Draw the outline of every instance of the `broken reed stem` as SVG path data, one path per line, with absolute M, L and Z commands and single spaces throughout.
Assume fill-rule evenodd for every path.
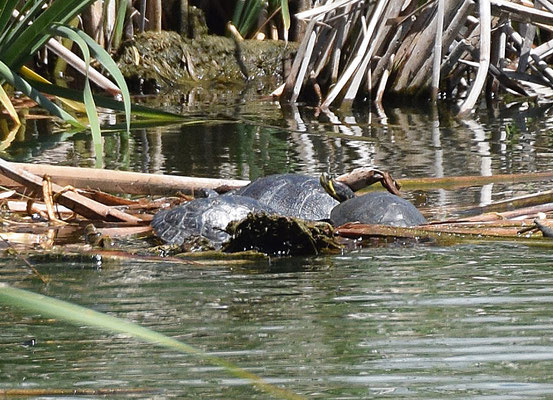
M 295 66 L 288 80 L 284 100 L 298 100 L 308 76 L 314 86 L 328 89 L 320 106 L 324 112 L 340 102 L 349 104 L 361 94 L 372 96 L 378 105 L 386 95 L 409 96 L 430 96 L 434 105 L 440 95 L 440 86 L 445 88 L 443 97 L 460 100 L 459 117 L 468 114 L 475 106 L 485 86 L 488 99 L 500 86 L 522 97 L 553 98 L 553 71 L 543 59 L 553 54 L 553 39 L 533 48 L 537 39 L 536 28 L 553 32 L 553 3 L 547 0 L 543 0 L 534 6 L 517 4 L 513 1 L 495 0 L 432 0 L 419 7 L 416 0 L 360 2 L 360 0 L 341 0 L 330 2 L 298 15 L 303 19 L 318 20 L 316 43 L 312 44 L 313 36 L 306 36 L 294 62 Z M 509 62 L 518 63 L 517 72 L 505 67 L 507 49 Z M 514 26 L 524 28 L 519 34 L 510 25 L 510 19 L 521 23 Z M 466 97 L 467 84 L 463 79 L 468 75 L 472 85 Z M 307 45 L 314 48 L 312 54 L 306 53 Z M 307 68 L 299 76 L 300 65 Z M 487 80 L 489 73 L 496 79 Z M 327 28 L 334 34 L 328 35 Z
M 366 72 L 375 50 L 375 46 L 378 42 L 378 36 L 382 33 L 382 29 L 376 29 L 378 28 L 377 24 L 382 20 L 382 16 L 386 7 L 388 4 L 388 0 L 380 0 L 375 7 L 365 34 L 371 45 L 367 50 L 364 56 L 360 66 L 356 72 L 344 96 L 344 101 L 351 102 L 356 96 L 362 81 L 366 74 Z
M 52 192 L 52 186 L 51 181 L 49 176 L 45 175 L 43 178 L 42 186 L 43 198 L 46 208 L 48 219 L 51 221 L 57 221 L 54 208 Z
M 342 74 L 342 75 L 327 95 L 327 96 L 321 105 L 321 110 L 328 110 L 330 106 L 342 91 L 346 85 L 350 80 L 357 70 L 357 69 L 362 62 L 365 54 L 370 43 L 370 34 L 363 32 L 363 39 L 359 47 L 355 52 L 355 54 L 349 63 L 346 69 Z M 388 0 L 379 0 L 379 1 L 376 7 L 382 7 Z
M 468 96 L 461 106 L 458 115 L 463 116 L 467 115 L 473 109 L 485 83 L 490 63 L 491 45 L 491 8 L 489 0 L 479 0 L 480 26 L 480 56 L 479 67 L 474 81 Z
M 479 186 L 491 183 L 506 183 L 532 181 L 549 180 L 553 177 L 553 171 L 543 171 L 545 172 L 533 173 L 505 174 L 486 176 L 456 176 L 437 178 L 411 178 L 397 179 L 403 190 L 449 188 L 458 187 Z
M 434 104 L 438 103 L 437 102 L 439 91 L 440 71 L 442 55 L 442 41 L 444 20 L 445 8 L 445 0 L 438 0 L 437 17 L 436 31 L 435 38 L 434 48 L 433 67 L 432 73 L 431 94 L 431 99 Z

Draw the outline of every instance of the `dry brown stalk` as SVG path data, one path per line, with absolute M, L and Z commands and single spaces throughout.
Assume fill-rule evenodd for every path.
M 53 197 L 52 190 L 52 183 L 49 176 L 45 175 L 43 178 L 42 186 L 43 198 L 46 208 L 47 215 L 49 220 L 53 222 L 60 222 L 55 214 Z
M 106 206 L 73 192 L 63 193 L 63 188 L 56 184 L 52 184 L 52 192 L 56 194 L 61 193 L 57 202 L 71 209 L 77 213 L 89 219 L 112 220 L 117 220 L 137 224 L 142 223 L 141 219 L 129 215 L 114 208 Z M 0 158 L 0 170 L 2 174 L 24 186 L 29 188 L 38 193 L 42 188 L 42 180 L 41 178 L 22 169 Z

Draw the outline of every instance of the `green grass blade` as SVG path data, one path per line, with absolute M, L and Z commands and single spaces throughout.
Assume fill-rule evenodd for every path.
M 78 45 L 83 55 L 83 58 L 86 66 L 85 81 L 85 86 L 83 92 L 83 97 L 86 111 L 89 121 L 89 125 L 92 136 L 95 149 L 96 160 L 96 164 L 98 167 L 102 165 L 103 150 L 102 145 L 102 139 L 99 119 L 90 84 L 88 74 L 90 63 L 90 54 L 88 44 L 84 38 L 79 33 L 79 32 L 69 27 L 61 25 L 56 25 L 51 28 L 55 34 L 68 38 Z
M 127 10 L 127 0 L 117 0 L 116 6 L 117 8 L 116 21 L 111 45 L 113 49 L 118 49 L 122 39 L 123 31 L 125 23 L 125 19 Z
M 53 115 L 58 117 L 79 129 L 86 129 L 86 127 L 69 114 L 49 100 L 18 75 L 13 73 L 9 67 L 0 60 L 0 77 L 4 79 L 8 83 L 19 90 Z
M 233 25 L 238 28 L 241 22 L 242 15 L 246 0 L 238 0 L 235 7 L 232 20 Z
M 8 27 L 12 16 L 12 14 L 18 2 L 17 0 L 7 0 L 5 1 L 0 1 L 0 42 L 3 42 L 5 33 L 9 33 Z
M 250 0 L 246 9 L 245 15 L 240 28 L 240 32 L 244 38 L 255 28 L 257 27 L 258 20 L 263 7 L 263 4 L 261 0 Z
M 19 289 L 13 288 L 4 283 L 0 283 L 0 302 L 12 305 L 32 311 L 62 319 L 77 325 L 84 325 L 112 333 L 122 333 L 141 340 L 175 350 L 187 353 L 208 361 L 213 364 L 224 368 L 230 373 L 242 379 L 247 379 L 258 388 L 275 397 L 286 399 L 303 399 L 303 397 L 291 392 L 269 384 L 261 378 L 222 359 L 207 354 L 198 349 L 172 338 L 134 323 L 98 312 L 90 309 L 42 295 Z
M 78 14 L 82 9 L 95 0 L 54 0 L 26 29 L 4 48 L 2 50 L 0 57 L 7 65 L 17 70 L 32 55 L 42 47 L 51 36 L 50 27 L 55 23 L 65 24 Z M 49 3 L 45 0 L 41 3 Z
M 122 74 L 117 65 L 110 55 L 87 34 L 78 30 L 74 30 L 87 44 L 95 57 L 115 80 L 121 92 L 123 98 L 124 110 L 127 123 L 127 131 L 130 131 L 130 119 L 131 107 L 130 96 L 126 82 Z
M 285 41 L 288 41 L 288 32 L 290 28 L 291 24 L 289 9 L 288 4 L 288 0 L 281 0 L 281 12 L 284 30 L 284 37 Z
M 2 43 L 2 47 L 9 48 L 12 44 L 12 42 L 16 40 L 33 22 L 33 21 L 39 14 L 43 8 L 44 2 L 35 0 L 34 2 L 32 1 L 25 2 L 25 3 L 18 12 L 20 18 L 13 18 L 12 23 L 7 30 L 8 35 L 4 39 Z

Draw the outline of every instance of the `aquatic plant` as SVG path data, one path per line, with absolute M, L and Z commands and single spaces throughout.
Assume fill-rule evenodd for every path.
M 267 1 L 259 0 L 239 0 L 236 4 L 232 20 L 233 25 L 235 26 L 243 37 L 247 37 L 253 35 L 257 32 L 270 20 L 277 14 L 281 13 L 284 30 L 282 35 L 286 41 L 288 37 L 288 31 L 290 27 L 290 17 L 288 5 L 288 0 L 271 0 Z M 259 25 L 260 17 L 265 11 L 268 17 Z
M 186 353 L 221 367 L 230 374 L 238 378 L 247 380 L 258 389 L 274 398 L 298 400 L 303 399 L 303 397 L 285 389 L 270 384 L 258 376 L 235 365 L 221 358 L 213 356 L 185 343 L 129 321 L 125 320 L 70 303 L 46 296 L 8 286 L 7 284 L 0 282 L 0 303 L 9 305 L 24 309 L 32 313 L 36 312 L 66 321 L 79 326 L 83 325 L 114 334 L 125 334 L 132 338 L 167 348 L 174 351 Z
M 108 53 L 91 38 L 80 30 L 66 26 L 86 6 L 93 0 L 56 0 L 52 1 L 42 0 L 26 1 L 8 0 L 0 4 L 0 79 L 2 84 L 6 83 L 23 93 L 49 112 L 81 130 L 88 128 L 68 112 L 45 96 L 34 87 L 35 75 L 23 65 L 56 35 L 68 38 L 77 44 L 85 59 L 84 73 L 86 77 L 83 92 L 83 101 L 97 153 L 101 158 L 101 136 L 99 120 L 89 81 L 90 59 L 91 53 L 103 66 L 116 81 L 123 101 L 128 130 L 130 126 L 130 96 L 124 79 L 117 66 Z M 10 99 L 0 86 L 0 102 L 10 111 Z M 15 123 L 19 123 L 18 119 L 12 116 Z

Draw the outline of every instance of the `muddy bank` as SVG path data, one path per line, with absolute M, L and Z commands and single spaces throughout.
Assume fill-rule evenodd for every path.
M 133 40 L 123 44 L 117 57 L 118 64 L 129 84 L 131 91 L 137 93 L 154 93 L 172 88 L 186 89 L 201 86 L 216 90 L 218 86 L 242 88 L 247 84 L 254 86 L 260 94 L 268 94 L 282 83 L 297 48 L 296 43 L 266 40 L 265 41 L 249 40 L 243 41 L 237 46 L 232 39 L 219 36 L 203 36 L 193 39 L 187 39 L 175 32 L 146 32 L 137 36 Z

